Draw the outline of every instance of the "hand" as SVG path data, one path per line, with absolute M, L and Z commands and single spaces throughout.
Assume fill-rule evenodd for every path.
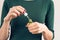
M 6 21 L 10 21 L 14 18 L 18 17 L 19 16 L 25 12 L 25 8 L 24 8 L 21 6 L 14 6 L 11 8 L 10 9 L 7 15 L 4 19 Z
M 36 34 L 43 33 L 47 28 L 45 25 L 37 22 L 34 22 L 29 24 L 28 22 L 27 27 L 30 33 L 31 32 L 32 34 Z

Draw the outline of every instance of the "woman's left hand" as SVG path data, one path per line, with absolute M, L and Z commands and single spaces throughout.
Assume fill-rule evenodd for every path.
M 30 33 L 31 32 L 32 34 L 36 34 L 43 33 L 47 28 L 44 24 L 36 22 L 32 22 L 34 23 L 29 23 L 28 22 L 27 27 Z

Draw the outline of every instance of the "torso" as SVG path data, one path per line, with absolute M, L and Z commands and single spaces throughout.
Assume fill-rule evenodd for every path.
M 8 4 L 9 4 L 9 8 L 14 7 L 12 6 L 17 6 L 21 5 L 22 6 L 26 9 L 29 16 L 33 21 L 34 22 L 46 23 L 45 22 L 45 17 L 47 13 L 48 7 L 48 3 L 50 3 L 46 0 L 37 0 L 31 1 L 17 0 L 10 0 Z M 41 38 L 42 34 L 37 34 L 35 35 L 30 33 L 26 27 L 27 22 L 28 24 L 28 19 L 23 15 L 20 16 L 12 20 L 11 25 L 12 30 L 11 39 L 9 40 L 41 40 Z M 11 2 L 10 3 L 10 1 L 11 1 Z

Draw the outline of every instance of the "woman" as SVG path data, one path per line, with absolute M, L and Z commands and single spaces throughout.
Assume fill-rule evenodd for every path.
M 9 32 L 9 28 L 11 27 L 11 31 L 10 40 L 42 40 L 42 34 L 44 38 L 44 40 L 52 40 L 53 38 L 53 34 L 54 32 L 53 27 L 54 13 L 54 6 L 52 1 L 50 0 L 5 0 L 4 3 L 2 13 L 1 21 L 2 21 L 1 25 L 2 25 L 0 29 L 0 40 L 7 40 Z M 26 11 L 29 15 L 29 16 L 33 21 L 33 22 L 29 24 L 28 21 L 27 17 L 26 17 L 23 15 Z

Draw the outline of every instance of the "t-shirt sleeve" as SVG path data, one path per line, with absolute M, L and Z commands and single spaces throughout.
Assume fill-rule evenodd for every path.
M 4 17 L 6 16 L 9 10 L 8 5 L 6 1 L 4 1 L 2 9 L 1 19 L 1 23 L 0 28 L 2 26 Z
M 48 28 L 49 30 L 53 32 L 53 36 L 54 36 L 54 4 L 52 0 L 49 5 L 49 7 L 46 15 L 45 24 Z M 53 37 L 53 38 L 54 38 L 55 37 Z

